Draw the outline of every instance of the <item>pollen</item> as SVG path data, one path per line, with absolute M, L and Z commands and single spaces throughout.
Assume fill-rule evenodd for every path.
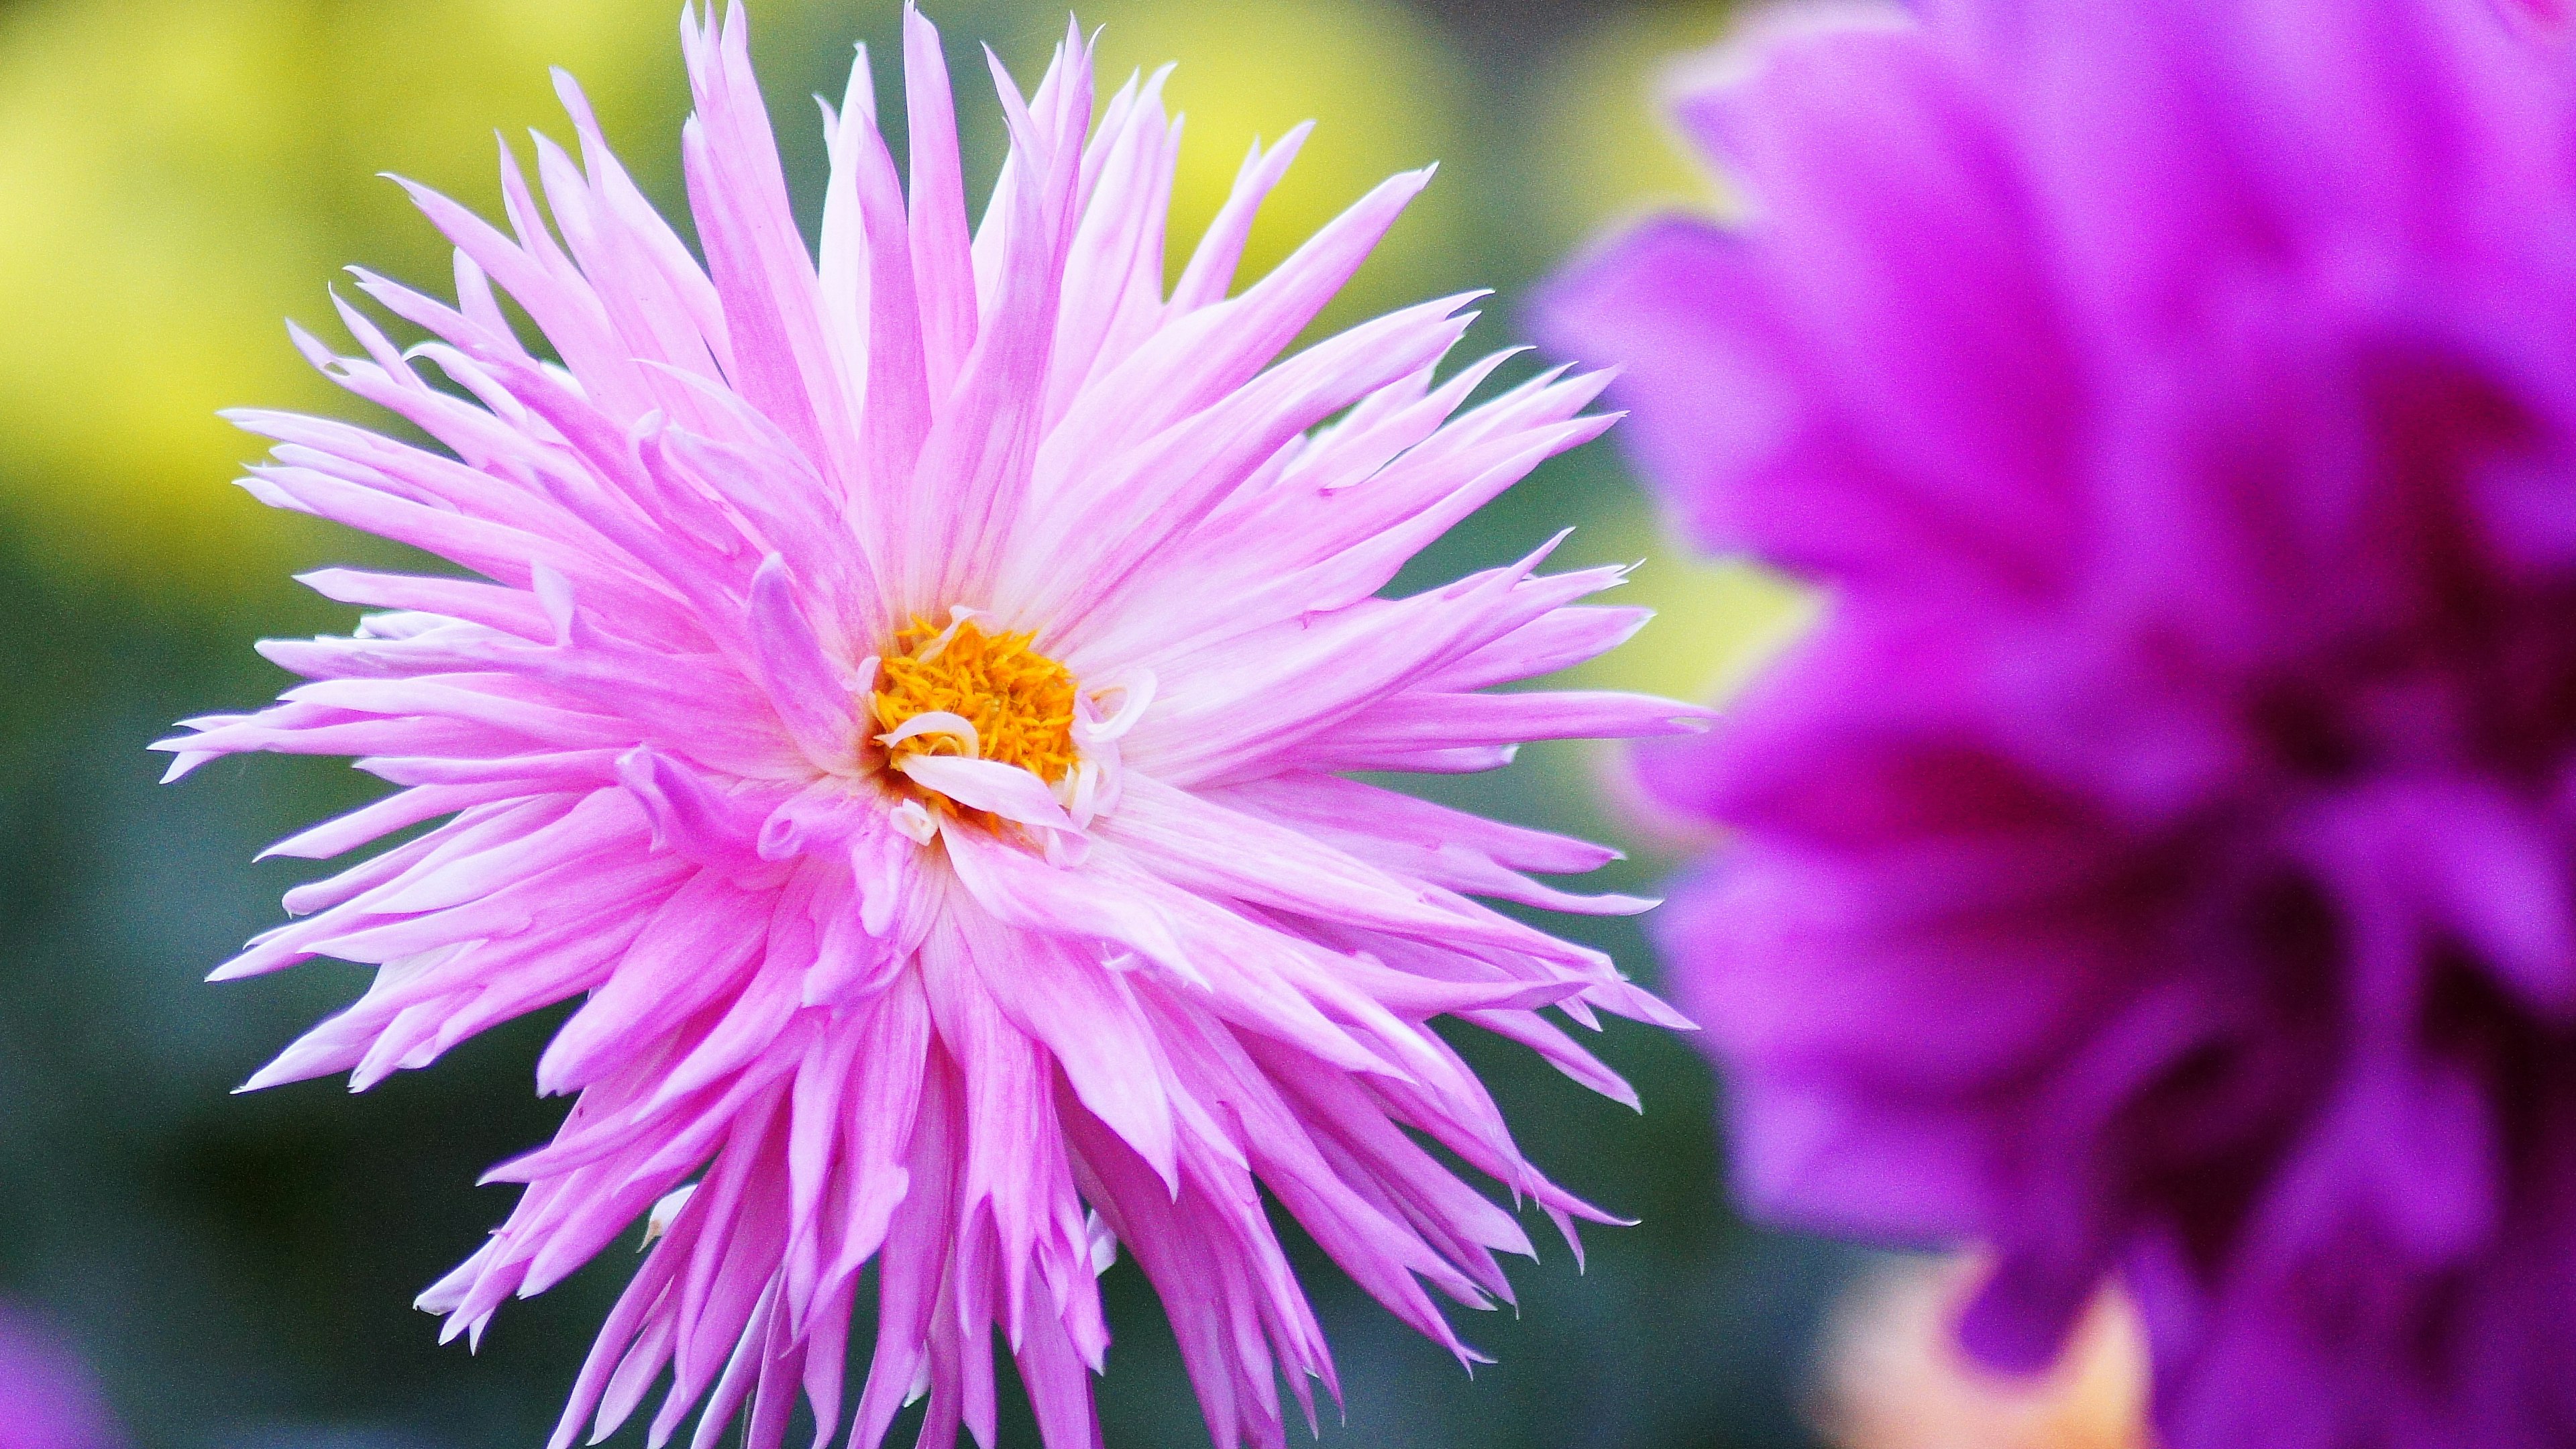
M 880 732 L 895 733 L 922 715 L 947 715 L 970 725 L 972 736 L 950 727 L 911 734 L 885 747 L 888 769 L 916 755 L 971 755 L 1027 769 L 1052 786 L 1068 776 L 1079 762 L 1072 732 L 1078 687 L 1069 669 L 1031 648 L 1032 633 L 987 634 L 971 617 L 941 628 L 916 617 L 911 626 L 899 632 L 881 663 L 872 705 Z M 944 808 L 949 803 L 934 795 L 932 803 Z

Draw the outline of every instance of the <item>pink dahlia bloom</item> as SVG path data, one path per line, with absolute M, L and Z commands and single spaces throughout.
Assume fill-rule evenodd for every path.
M 1984 1239 L 1998 1267 L 1964 1318 L 1969 1346 L 2005 1367 L 2046 1363 L 2112 1273 L 2138 1305 L 2154 1359 L 2154 1417 L 2172 1449 L 2521 1449 L 2576 1440 L 2576 837 L 2576 66 L 2482 0 L 1925 0 L 1919 11 L 1777 36 L 1684 100 L 1684 119 L 1755 200 L 1740 226 L 1655 222 L 1578 266 L 1555 297 L 1555 327 L 1590 355 L 1627 360 L 1640 460 L 1702 543 L 1754 552 L 1831 592 L 1822 626 L 1706 740 L 1657 754 L 1656 788 L 1735 833 L 1664 922 L 1663 940 L 1733 1075 L 1742 1183 L 1772 1215 L 1898 1239 Z
M 1163 225 L 1179 135 L 1153 77 L 1118 91 L 1095 126 L 1089 54 L 1075 30 L 1030 99 L 995 68 L 1011 151 L 982 226 L 969 231 L 944 64 L 933 27 L 906 15 L 909 195 L 880 136 L 864 62 L 836 116 L 819 259 L 799 240 L 737 14 L 683 25 L 694 101 L 682 151 L 704 267 L 642 200 L 566 80 L 582 158 L 538 142 L 545 207 L 505 159 L 508 235 L 426 191 L 419 203 L 458 248 L 455 307 L 362 273 L 361 290 L 432 338 L 406 351 L 346 306 L 357 358 L 299 339 L 321 369 L 447 446 L 443 455 L 330 420 L 243 413 L 278 449 L 246 485 L 260 498 L 419 546 L 481 579 L 325 571 L 306 580 L 331 599 L 377 608 L 352 636 L 263 646 L 308 680 L 261 714 L 191 720 L 172 773 L 239 750 L 350 754 L 400 791 L 274 848 L 322 859 L 434 819 L 445 823 L 286 898 L 295 916 L 216 974 L 243 978 L 324 954 L 381 967 L 371 990 L 252 1079 L 256 1087 L 348 1070 L 361 1089 L 530 1009 L 584 997 L 538 1064 L 540 1088 L 579 1097 L 554 1143 L 495 1171 L 527 1188 L 509 1222 L 421 1303 L 477 1336 L 500 1302 L 554 1285 L 642 1218 L 655 1245 L 598 1340 L 555 1442 L 622 1423 L 667 1370 L 656 1445 L 703 1400 L 699 1444 L 747 1411 L 752 1444 L 777 1445 L 800 1390 L 828 1440 L 843 1422 L 845 1338 L 871 1261 L 879 1329 L 853 1432 L 874 1447 L 901 1406 L 926 1392 L 928 1441 L 994 1431 L 993 1331 L 1005 1334 L 1051 1447 L 1097 1443 L 1088 1383 L 1108 1346 L 1095 1279 L 1123 1246 L 1162 1293 L 1217 1442 L 1281 1443 L 1280 1372 L 1307 1414 L 1332 1362 L 1265 1212 L 1265 1192 L 1391 1311 L 1468 1359 L 1427 1289 L 1481 1307 L 1511 1294 L 1492 1254 L 1531 1250 L 1515 1218 L 1455 1178 L 1425 1140 L 1571 1224 L 1604 1218 L 1523 1161 L 1487 1093 L 1429 1022 L 1452 1014 L 1525 1044 L 1598 1091 L 1634 1099 L 1538 1010 L 1676 1020 L 1603 959 L 1470 899 L 1621 913 L 1642 901 L 1566 895 L 1524 874 L 1590 870 L 1611 851 L 1465 815 L 1347 778 L 1348 772 L 1486 770 L 1531 738 L 1660 734 L 1697 725 L 1690 708 L 1618 694 L 1483 691 L 1599 654 L 1639 626 L 1638 610 L 1577 606 L 1619 571 L 1538 574 L 1545 553 L 1406 599 L 1377 597 L 1403 561 L 1543 459 L 1598 434 L 1597 378 L 1548 375 L 1461 414 L 1498 357 L 1434 380 L 1470 318 L 1449 298 L 1373 321 L 1274 365 L 1428 178 L 1389 180 L 1261 281 L 1228 296 L 1248 226 L 1303 135 L 1249 159 L 1234 194 L 1167 294 Z M 515 339 L 495 283 L 541 327 L 560 365 Z

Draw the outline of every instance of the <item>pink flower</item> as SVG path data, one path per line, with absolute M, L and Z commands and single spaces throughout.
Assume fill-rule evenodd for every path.
M 2038 1370 L 2061 1352 L 2106 1279 L 2131 1296 L 2151 1350 L 2154 1427 L 2171 1449 L 2540 1449 L 2576 1443 L 2576 1006 L 2576 146 L 2576 66 L 2471 0 L 1938 1 L 1918 15 L 1817 12 L 1731 55 L 1681 98 L 1680 120 L 1752 200 L 1738 223 L 1650 222 L 1568 271 L 1547 314 L 1565 345 L 1624 361 L 1639 461 L 1696 542 L 1792 570 L 1828 595 L 1818 627 L 1733 706 L 1724 729 L 1645 761 L 1651 790 L 1730 837 L 1678 890 L 1660 938 L 1729 1073 L 1739 1184 L 1771 1218 L 1903 1243 L 1981 1243 L 1997 1264 L 1959 1319 L 1962 1344 L 1990 1368 Z
M 252 1079 L 257 1087 L 347 1070 L 361 1089 L 519 1013 L 586 996 L 539 1062 L 540 1088 L 579 1096 L 556 1142 L 495 1171 L 527 1188 L 509 1222 L 421 1303 L 476 1336 L 502 1301 L 554 1285 L 643 1217 L 656 1244 L 599 1338 L 555 1441 L 621 1424 L 668 1370 L 656 1445 L 702 1401 L 701 1445 L 747 1410 L 753 1445 L 777 1446 L 799 1391 L 829 1440 L 845 1421 L 842 1361 L 863 1267 L 876 1262 L 879 1331 L 853 1434 L 874 1447 L 903 1403 L 926 1391 L 929 1441 L 994 1429 L 993 1330 L 1004 1332 L 1051 1447 L 1098 1443 L 1087 1383 L 1108 1345 L 1095 1278 L 1124 1246 L 1163 1296 L 1217 1442 L 1283 1443 L 1279 1372 L 1307 1415 L 1334 1368 L 1264 1209 L 1263 1190 L 1390 1310 L 1469 1360 L 1427 1289 L 1479 1307 L 1511 1296 L 1492 1254 L 1531 1250 L 1514 1217 L 1452 1176 L 1426 1138 L 1555 1218 L 1607 1220 L 1524 1162 L 1486 1092 L 1427 1022 L 1452 1014 L 1526 1044 L 1588 1086 L 1633 1102 L 1624 1084 L 1537 1012 L 1677 1020 L 1603 959 L 1468 899 L 1619 913 L 1644 901 L 1567 895 L 1524 875 L 1590 870 L 1611 851 L 1469 816 L 1346 778 L 1354 770 L 1486 770 L 1531 738 L 1653 735 L 1698 727 L 1697 710 L 1641 696 L 1482 690 L 1593 657 L 1636 629 L 1640 611 L 1577 606 L 1620 572 L 1536 573 L 1546 553 L 1404 600 L 1377 596 L 1412 554 L 1543 459 L 1598 434 L 1597 377 L 1550 374 L 1459 414 L 1499 357 L 1434 382 L 1469 319 L 1453 297 L 1380 318 L 1274 365 L 1428 178 L 1390 179 L 1260 282 L 1227 296 L 1252 216 L 1304 134 L 1254 156 L 1168 296 L 1162 230 L 1179 133 L 1149 78 L 1095 108 L 1079 30 L 1030 99 L 995 68 L 1012 148 L 984 224 L 969 234 L 944 63 L 931 25 L 906 15 L 910 195 L 878 131 L 864 64 L 836 116 L 819 260 L 799 240 L 738 16 L 683 24 L 695 103 L 682 148 L 704 268 L 621 172 L 568 79 L 581 159 L 539 143 L 546 208 L 505 158 L 509 236 L 426 191 L 419 204 L 458 247 L 456 307 L 362 273 L 360 289 L 433 338 L 406 352 L 345 305 L 362 357 L 298 341 L 326 373 L 447 445 L 450 458 L 340 423 L 259 411 L 238 420 L 279 444 L 246 485 L 260 498 L 428 549 L 481 580 L 327 570 L 306 580 L 329 598 L 379 609 L 352 636 L 263 646 L 306 682 L 264 713 L 192 720 L 172 773 L 238 750 L 356 755 L 398 793 L 274 848 L 322 859 L 432 819 L 438 827 L 286 897 L 296 916 L 215 974 L 231 980 L 326 955 L 380 966 L 371 990 Z M 496 300 L 496 282 L 535 320 L 562 364 L 526 351 Z

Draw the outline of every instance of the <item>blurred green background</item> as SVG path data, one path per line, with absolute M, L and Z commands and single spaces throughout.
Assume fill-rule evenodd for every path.
M 314 866 L 251 859 L 268 840 L 366 797 L 369 784 L 333 760 L 226 761 L 166 790 L 143 746 L 180 715 L 256 705 L 284 683 L 249 650 L 253 637 L 345 630 L 351 619 L 285 577 L 323 562 L 410 562 L 382 544 L 259 508 L 227 482 L 256 448 L 213 416 L 240 402 L 349 410 L 286 346 L 282 318 L 328 319 L 324 288 L 351 261 L 444 290 L 445 250 L 379 171 L 398 171 L 494 209 L 492 129 L 554 128 L 547 65 L 580 74 L 632 168 L 676 211 L 676 130 L 685 101 L 669 0 L 0 0 L 0 1073 L 0 1294 L 49 1315 L 90 1356 L 139 1449 L 477 1449 L 539 1445 L 630 1259 L 615 1253 L 546 1298 L 506 1310 L 478 1356 L 440 1347 L 409 1301 L 506 1213 L 509 1189 L 472 1186 L 482 1168 L 547 1136 L 564 1107 L 531 1096 L 531 1063 L 558 1014 L 522 1022 L 352 1102 L 328 1082 L 236 1099 L 227 1092 L 301 1028 L 360 989 L 357 969 L 326 964 L 221 989 L 199 983 Z M 1214 209 L 1247 142 L 1314 116 L 1322 125 L 1254 243 L 1257 270 L 1385 173 L 1439 159 L 1438 182 L 1328 321 L 1475 285 L 1500 291 L 1470 348 L 1517 341 L 1513 304 L 1549 264 L 1620 213 L 1716 198 L 1655 120 L 1656 58 L 1717 39 L 1724 7 L 1505 0 L 1115 0 L 1082 13 L 1104 27 L 1104 71 L 1180 61 L 1168 94 L 1191 118 L 1174 227 L 1190 236 Z M 1326 1443 L 1398 1446 L 1799 1446 L 1810 1342 L 1847 1258 L 1832 1247 L 1747 1229 L 1725 1208 L 1707 1070 L 1684 1044 L 1614 1023 L 1604 1052 L 1644 1093 L 1643 1117 L 1590 1097 L 1516 1051 L 1467 1043 L 1541 1164 L 1641 1227 L 1593 1234 L 1587 1274 L 1557 1251 L 1517 1272 L 1524 1308 L 1462 1325 L 1499 1363 L 1470 1380 L 1317 1263 L 1307 1275 L 1349 1385 L 1348 1425 L 1327 1423 Z M 1718 691 L 1797 621 L 1797 603 L 1749 571 L 1694 564 L 1667 551 L 1612 448 L 1600 444 L 1553 464 L 1449 538 L 1405 582 L 1414 586 L 1516 556 L 1564 523 L 1582 525 L 1559 564 L 1646 560 L 1628 592 L 1666 617 L 1584 682 L 1696 695 Z M 810 92 L 837 92 L 853 40 L 895 55 L 892 0 L 758 0 L 754 45 L 802 201 L 815 201 L 823 157 Z M 1690 841 L 1614 811 L 1616 756 L 1566 745 L 1446 792 L 1493 814 L 1617 839 L 1634 853 L 1601 887 L 1649 890 Z M 1171 1340 L 1139 1278 L 1113 1273 L 1116 1348 L 1100 1402 L 1114 1446 L 1205 1443 Z M 1064 13 L 1026 0 L 952 0 L 932 10 L 948 37 L 969 139 L 989 177 L 1000 130 L 972 46 L 982 40 L 1033 81 Z M 1634 924 L 1570 926 L 1652 977 Z

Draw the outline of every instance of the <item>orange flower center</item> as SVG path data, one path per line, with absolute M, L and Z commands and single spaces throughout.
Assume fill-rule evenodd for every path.
M 926 715 L 946 715 L 970 728 L 971 734 L 946 721 L 886 745 L 888 769 L 918 755 L 972 756 L 1024 768 L 1052 785 L 1069 775 L 1079 761 L 1072 734 L 1077 685 L 1065 666 L 1031 649 L 1032 634 L 988 634 L 970 618 L 940 629 L 917 617 L 882 658 L 872 704 L 879 731 L 893 734 Z M 923 795 L 939 808 L 948 808 L 945 798 L 924 790 Z

